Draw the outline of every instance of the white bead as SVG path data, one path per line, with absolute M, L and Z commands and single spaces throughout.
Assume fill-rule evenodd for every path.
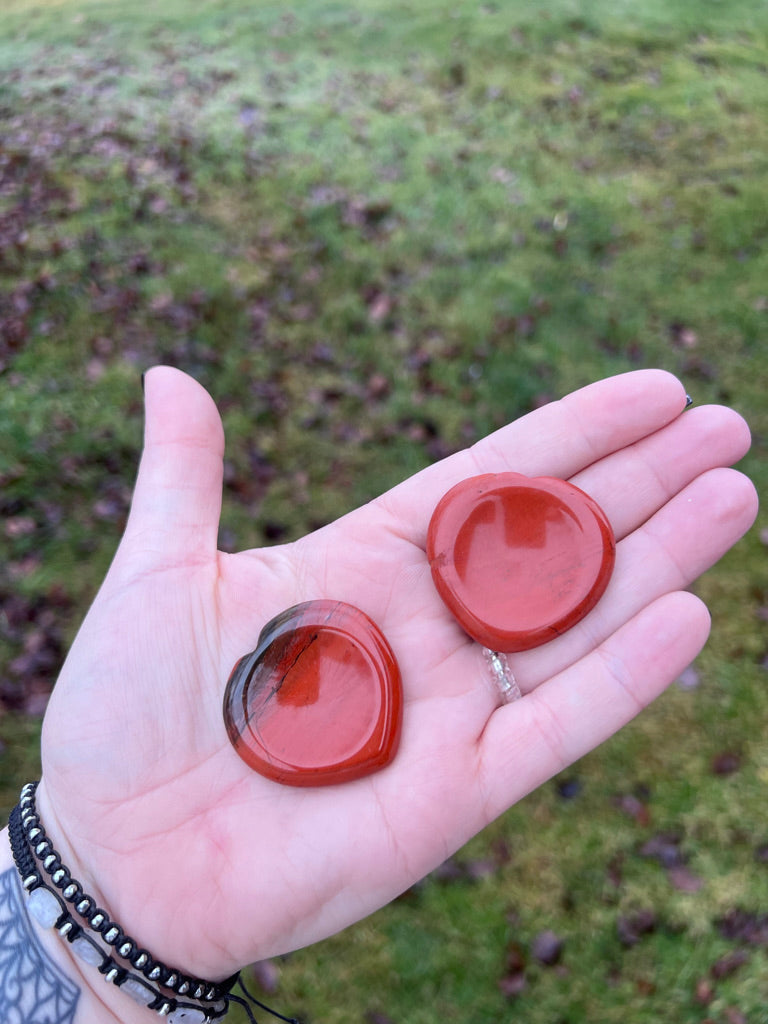
M 123 982 L 119 989 L 124 992 L 132 998 L 137 1003 L 148 1006 L 152 1004 L 156 997 L 155 993 L 137 979 L 130 977 Z
M 168 1024 L 206 1024 L 208 1018 L 205 1012 L 199 1009 L 193 1008 L 179 1008 L 167 1016 Z
M 82 937 L 77 937 L 72 941 L 71 946 L 75 954 L 86 963 L 98 967 L 103 963 L 104 957 L 102 953 L 92 945 L 89 941 Z
M 62 912 L 59 902 L 51 892 L 44 888 L 36 888 L 29 896 L 27 905 L 29 912 L 42 927 L 47 928 L 54 927 Z

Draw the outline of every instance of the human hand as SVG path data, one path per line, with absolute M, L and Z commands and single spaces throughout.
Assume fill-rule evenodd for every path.
M 708 610 L 685 588 L 748 530 L 756 511 L 755 491 L 745 477 L 727 468 L 748 450 L 748 429 L 737 414 L 716 406 L 683 411 L 686 397 L 679 382 L 661 371 L 641 371 L 603 381 L 522 418 L 467 450 L 429 468 L 370 504 L 294 544 L 233 554 L 216 552 L 222 481 L 223 431 L 214 404 L 200 386 L 176 370 L 158 367 L 146 376 L 147 435 L 129 521 L 113 564 L 70 652 L 50 702 L 43 733 L 43 780 L 37 797 L 42 819 L 65 862 L 122 926 L 158 958 L 203 977 L 222 978 L 248 962 L 317 941 L 375 910 L 417 880 L 518 799 L 615 732 L 675 679 L 706 642 Z M 455 623 L 434 590 L 424 550 L 428 520 L 442 493 L 469 475 L 507 470 L 568 478 L 601 503 L 618 539 L 616 569 L 603 599 L 579 625 L 544 647 L 508 657 L 525 697 L 501 708 L 481 650 Z M 234 661 L 253 648 L 264 623 L 300 601 L 326 597 L 349 602 L 365 611 L 385 633 L 401 666 L 405 698 L 402 744 L 391 766 L 355 782 L 318 789 L 295 789 L 270 782 L 246 768 L 227 740 L 221 709 L 225 682 Z

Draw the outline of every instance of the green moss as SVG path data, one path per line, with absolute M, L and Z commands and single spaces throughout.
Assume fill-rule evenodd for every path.
M 756 440 L 744 468 L 766 489 L 768 97 L 765 51 L 766 11 L 760 0 L 652 0 L 642 5 L 570 2 L 308 2 L 297 8 L 235 0 L 163 3 L 7 0 L 0 15 L 0 136 L 7 154 L 0 217 L 23 216 L 25 236 L 2 249 L 0 288 L 25 330 L 4 355 L 0 393 L 0 473 L 5 514 L 32 518 L 36 529 L 0 536 L 1 588 L 32 600 L 56 598 L 60 634 L 71 638 L 119 539 L 141 438 L 140 372 L 159 360 L 181 365 L 208 386 L 222 409 L 229 443 L 222 544 L 231 547 L 296 538 L 539 403 L 605 374 L 656 364 L 681 374 L 696 402 L 731 401 L 749 418 Z M 761 1020 L 768 967 L 761 947 L 702 1004 L 695 991 L 716 960 L 735 947 L 718 932 L 717 918 L 735 905 L 766 913 L 765 829 L 765 618 L 768 584 L 764 544 L 758 529 L 696 587 L 713 610 L 713 640 L 697 664 L 701 684 L 693 692 L 674 688 L 637 722 L 570 772 L 582 788 L 569 800 L 551 783 L 510 812 L 461 852 L 465 861 L 495 860 L 491 877 L 449 884 L 433 880 L 350 931 L 280 962 L 279 1005 L 326 1024 L 371 1020 L 494 1022 L 726 1021 L 733 1008 Z M 36 774 L 38 721 L 10 713 L 0 718 L 2 782 L 7 806 L 23 778 Z M 679 835 L 681 857 L 702 888 L 684 892 L 642 847 L 661 831 Z M 512 999 L 499 988 L 513 941 L 527 961 L 525 990 Z M 530 954 L 534 937 L 547 928 L 564 938 L 562 964 L 545 968 Z M 620 921 L 650 910 L 656 926 L 630 947 L 620 941 Z M 1 662 L 10 666 L 21 642 L 0 622 Z M 711 767 L 724 750 L 739 754 L 738 772 L 719 776 Z

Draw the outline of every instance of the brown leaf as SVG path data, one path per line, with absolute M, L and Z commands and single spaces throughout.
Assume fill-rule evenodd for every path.
M 379 400 L 387 397 L 390 392 L 391 387 L 389 379 L 383 374 L 379 373 L 374 373 L 369 378 L 366 385 L 366 392 L 368 397 L 374 400 Z
M 19 515 L 7 518 L 5 524 L 5 533 L 7 538 L 12 539 L 29 536 L 35 532 L 37 525 L 34 519 L 30 516 Z
M 685 324 L 678 322 L 673 322 L 669 328 L 673 343 L 676 347 L 689 350 L 698 346 L 698 337 L 695 331 Z
M 710 969 L 711 976 L 716 980 L 722 980 L 731 976 L 735 973 L 749 960 L 749 956 L 747 952 L 742 950 L 738 950 L 727 954 L 717 960 Z
M 262 991 L 268 994 L 274 994 L 279 990 L 280 975 L 280 971 L 273 959 L 266 959 L 254 963 L 251 968 L 252 976 Z
M 633 794 L 626 794 L 617 798 L 616 802 L 618 807 L 638 824 L 644 827 L 650 824 L 651 817 L 648 805 Z
M 768 915 L 760 915 L 738 908 L 734 908 L 715 922 L 720 934 L 729 941 L 745 942 L 751 945 L 768 947 Z
M 657 924 L 655 911 L 649 907 L 619 917 L 617 921 L 617 929 L 619 940 L 625 947 L 629 948 L 637 944 L 641 938 L 655 931 Z
M 723 1012 L 727 1024 L 748 1024 L 748 1019 L 742 1011 L 736 1007 L 726 1007 Z
M 368 313 L 370 320 L 374 323 L 378 323 L 384 320 L 389 314 L 393 307 L 393 302 L 391 297 L 384 292 L 380 292 L 368 303 Z
M 704 885 L 703 879 L 695 875 L 685 865 L 681 864 L 670 867 L 667 872 L 667 877 L 671 885 L 679 891 L 691 893 L 699 891 Z
M 560 961 L 564 944 L 563 940 L 554 932 L 549 929 L 540 933 L 534 938 L 531 949 L 533 957 L 545 966 L 552 966 L 556 964 Z
M 649 839 L 640 847 L 640 856 L 655 859 L 663 866 L 668 868 L 685 862 L 680 847 L 682 837 L 678 834 L 670 832 L 660 832 Z
M 713 986 L 709 980 L 705 978 L 700 978 L 697 982 L 695 988 L 695 999 L 697 1003 L 703 1006 L 709 1005 L 712 1001 L 715 995 L 715 991 Z
M 714 775 L 725 776 L 730 775 L 740 770 L 742 762 L 741 756 L 738 752 L 730 750 L 726 750 L 719 753 L 712 759 L 711 768 Z
M 701 682 L 700 675 L 696 668 L 691 664 L 681 673 L 676 682 L 677 686 L 683 690 L 690 690 L 698 688 Z
M 508 999 L 512 999 L 521 994 L 527 986 L 527 981 L 523 973 L 506 975 L 499 980 L 499 988 L 502 994 Z
M 505 972 L 499 982 L 499 989 L 506 998 L 511 999 L 519 995 L 528 986 L 525 974 L 527 959 L 526 953 L 522 945 L 513 940 L 507 947 L 506 956 Z

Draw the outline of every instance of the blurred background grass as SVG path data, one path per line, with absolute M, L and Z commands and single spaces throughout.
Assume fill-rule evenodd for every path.
M 0 16 L 0 591 L 0 796 L 7 812 L 23 779 L 36 776 L 40 716 L 65 651 L 114 551 L 127 511 L 141 435 L 140 372 L 157 361 L 179 365 L 208 386 L 223 413 L 228 439 L 222 548 L 269 544 L 300 536 L 517 415 L 600 376 L 651 364 L 679 373 L 696 402 L 726 401 L 748 416 L 756 439 L 744 468 L 765 490 L 768 370 L 768 7 L 757 0 L 593 2 L 309 0 L 293 6 L 235 0 L 163 3 L 5 0 Z M 634 726 L 513 810 L 429 879 L 371 919 L 328 941 L 257 969 L 257 985 L 283 1008 L 324 1024 L 642 1022 L 768 1021 L 768 828 L 765 824 L 768 582 L 765 515 L 756 530 L 695 588 L 714 610 L 713 639 L 695 667 Z

